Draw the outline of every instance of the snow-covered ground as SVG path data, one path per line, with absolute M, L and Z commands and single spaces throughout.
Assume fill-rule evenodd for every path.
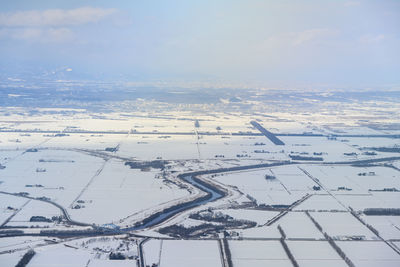
M 379 233 L 379 235 L 385 239 L 400 239 L 400 216 L 362 216 L 361 218 L 368 224 L 375 228 Z
M 322 229 L 326 232 L 332 237 L 338 239 L 346 239 L 352 236 L 359 236 L 364 238 L 368 240 L 377 240 L 377 236 L 366 227 L 359 222 L 351 213 L 345 212 L 327 213 L 329 212 L 310 212 L 311 216 L 321 225 Z
M 340 246 L 344 252 L 356 266 L 377 267 L 384 266 L 393 267 L 400 266 L 400 255 L 387 245 L 383 242 L 379 241 L 369 242 L 361 242 L 357 241 L 351 242 L 340 241 L 336 243 Z
M 230 241 L 228 242 L 231 253 L 234 266 L 238 266 L 242 267 L 247 266 L 270 266 L 268 265 L 277 266 L 292 266 L 280 242 L 278 241 Z
M 288 238 L 308 238 L 319 239 L 323 238 L 323 236 L 308 217 L 307 217 L 305 213 L 301 212 L 289 212 L 289 213 L 282 218 L 282 219 L 277 222 L 281 226 L 285 233 Z
M 178 240 L 163 240 L 161 250 L 161 255 L 160 266 L 167 267 L 183 266 L 200 267 L 207 266 L 214 267 L 218 267 L 222 266 L 222 264 L 218 247 L 217 241 L 213 240 L 192 241 Z
M 319 266 L 334 267 L 343 267 L 348 265 L 344 261 L 338 254 L 329 244 L 327 241 L 312 241 L 314 242 L 306 241 L 292 241 L 287 241 L 288 246 L 294 257 L 300 266 L 308 266 L 315 267 Z
M 271 175 L 270 169 L 274 170 L 276 168 L 269 168 L 255 171 L 244 171 L 229 173 L 215 177 L 214 179 L 224 184 L 234 186 L 240 190 L 244 195 L 248 195 L 258 203 L 256 204 L 273 205 L 278 205 L 280 204 L 289 205 L 304 196 L 307 192 L 295 191 L 292 193 L 285 188 L 284 184 L 280 182 L 278 175 L 277 179 L 267 180 L 265 175 Z
M 167 202 L 180 199 L 188 195 L 187 191 L 179 188 L 173 184 L 165 184 L 162 178 L 156 178 L 157 171 L 143 171 L 136 169 L 131 169 L 120 161 L 116 160 L 110 160 L 99 175 L 95 177 L 90 185 L 78 199 L 81 200 L 83 208 L 69 210 L 71 217 L 79 221 L 98 224 L 111 223 L 118 223 L 123 219 L 135 213 L 144 212 Z M 77 201 L 73 205 L 80 205 Z
M 100 225 L 112 223 L 124 228 L 163 209 L 199 196 L 200 190 L 181 182 L 176 176 L 180 173 L 290 160 L 289 155 L 324 158 L 323 162 L 302 160 L 299 164 L 221 173 L 201 176 L 226 191 L 227 197 L 175 215 L 160 225 L 134 233 L 153 238 L 143 243 L 144 263 L 150 266 L 157 264 L 162 267 L 199 266 L 222 266 L 221 253 L 217 239 L 223 236 L 223 231 L 207 233 L 207 237 L 214 240 L 171 240 L 169 235 L 156 232 L 166 226 L 199 227 L 206 223 L 220 226 L 224 223 L 188 218 L 192 214 L 207 211 L 230 216 L 236 221 L 252 221 L 257 224 L 252 228 L 229 227 L 226 232 L 234 266 L 293 266 L 280 243 L 279 225 L 286 235 L 286 243 L 300 266 L 347 266 L 306 213 L 307 210 L 315 220 L 357 266 L 400 266 L 399 255 L 349 212 L 352 208 L 364 222 L 379 232 L 379 236 L 399 247 L 400 229 L 399 216 L 367 216 L 362 213 L 367 208 L 400 208 L 400 171 L 400 161 L 378 163 L 373 166 L 356 167 L 349 164 L 323 164 L 328 163 L 388 157 L 398 157 L 400 153 L 376 151 L 376 155 L 365 155 L 362 148 L 381 147 L 393 147 L 399 144 L 398 139 L 378 137 L 338 137 L 335 141 L 327 138 L 330 134 L 366 135 L 395 134 L 397 130 L 381 130 L 364 125 L 365 121 L 381 115 L 379 109 L 368 110 L 343 103 L 335 110 L 330 106 L 301 112 L 270 107 L 267 116 L 255 107 L 254 112 L 229 112 L 207 109 L 201 111 L 127 112 L 89 112 L 85 110 L 72 110 L 38 109 L 32 113 L 20 108 L 0 109 L 0 130 L 16 132 L 0 132 L 0 192 L 0 225 L 9 220 L 2 231 L 15 229 L 37 234 L 41 230 L 82 229 L 55 222 L 29 222 L 32 216 L 54 217 L 62 214 L 61 210 L 50 203 L 3 193 L 17 193 L 54 202 L 64 207 L 73 220 Z M 14 266 L 30 247 L 37 252 L 28 266 L 138 266 L 138 245 L 144 237 L 133 236 L 101 237 L 61 239 L 55 237 L 0 237 L 0 266 Z M 286 144 L 278 147 L 264 136 L 249 123 L 255 119 L 271 132 L 295 134 L 312 133 L 325 136 L 277 136 Z M 165 169 L 154 168 L 132 169 L 125 165 L 126 161 L 162 160 L 169 161 Z M 110 252 L 122 252 L 129 260 L 109 260 Z M 266 224 L 286 209 L 287 213 L 268 226 Z M 288 210 L 289 206 L 306 196 L 310 197 Z M 394 122 L 395 118 L 380 118 L 385 123 Z M 362 241 L 346 241 L 358 237 L 366 239 Z M 115 147 L 115 152 L 105 151 Z M 383 164 L 392 164 L 394 168 Z
M 143 248 L 143 252 L 144 260 L 145 264 L 151 266 L 155 264 L 159 265 L 160 261 L 161 251 L 163 240 L 156 239 L 152 239 L 144 243 Z
M 294 210 L 304 211 L 308 210 L 309 211 L 346 211 L 346 208 L 341 205 L 335 198 L 330 195 L 326 194 L 321 194 L 317 193 L 319 194 L 314 194 L 309 198 L 294 208 Z
M 5 226 L 26 226 L 31 227 L 38 226 L 47 227 L 51 227 L 55 224 L 52 222 L 30 222 L 30 219 L 34 216 L 42 216 L 50 219 L 54 216 L 58 216 L 62 215 L 60 210 L 54 206 L 44 202 L 40 201 L 33 200 L 29 200 L 29 203 L 22 208 Z

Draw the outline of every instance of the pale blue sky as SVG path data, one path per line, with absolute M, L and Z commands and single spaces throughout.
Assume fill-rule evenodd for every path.
M 323 84 L 357 86 L 370 86 L 400 84 L 400 1 L 328 1 L 300 1 L 235 0 L 191 1 L 107 1 L 5 0 L 0 3 L 0 48 L 1 66 L 24 66 L 28 68 L 52 68 L 68 66 L 75 72 L 98 73 L 108 73 L 113 77 L 123 76 L 133 80 L 181 79 L 199 81 L 204 79 L 234 81 L 258 81 L 267 84 Z

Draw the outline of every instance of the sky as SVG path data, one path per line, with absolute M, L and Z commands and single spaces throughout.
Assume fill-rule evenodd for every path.
M 25 70 L 45 71 L 50 70 L 67 70 L 79 77 L 81 73 L 97 74 L 97 78 L 127 79 L 134 81 L 179 79 L 196 81 L 207 80 L 250 82 L 256 81 L 268 85 L 283 84 L 294 85 L 298 84 L 344 86 L 400 85 L 400 1 L 381 0 L 371 1 L 311 0 L 281 1 L 261 0 L 204 0 L 200 1 L 172 0 L 121 1 L 69 0 L 2 0 L 0 4 L 0 66 L 3 71 L 19 73 Z

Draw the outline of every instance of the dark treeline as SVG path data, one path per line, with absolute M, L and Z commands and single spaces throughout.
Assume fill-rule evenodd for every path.
M 368 209 L 364 209 L 363 213 L 366 215 L 370 215 L 387 216 L 400 216 L 400 208 L 366 208 Z
M 30 249 L 31 250 L 28 250 L 20 260 L 15 267 L 23 267 L 27 266 L 27 265 L 33 257 L 36 254 L 34 250 Z

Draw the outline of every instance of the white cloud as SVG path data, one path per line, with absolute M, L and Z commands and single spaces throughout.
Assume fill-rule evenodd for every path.
M 117 9 L 109 9 L 89 7 L 83 7 L 69 10 L 57 9 L 50 9 L 41 11 L 37 10 L 25 11 L 21 11 L 10 13 L 0 13 L 0 26 L 13 27 L 30 27 L 51 26 L 56 27 L 78 25 L 97 22 L 115 13 Z
M 385 38 L 385 35 L 383 34 L 371 35 L 373 34 L 368 34 L 360 37 L 360 42 L 362 43 L 369 44 L 374 43 L 378 43 L 382 42 Z
M 311 29 L 298 32 L 293 32 L 276 35 L 271 37 L 267 39 L 267 43 L 281 45 L 285 45 L 283 44 L 294 46 L 299 46 L 314 42 L 320 41 L 332 36 L 336 35 L 340 32 L 338 30 L 319 28 L 314 28 L 316 29 Z
M 17 39 L 26 40 L 37 39 L 41 37 L 43 33 L 43 30 L 39 28 L 22 28 L 20 29 L 10 29 L 9 32 L 12 38 Z
M 292 42 L 293 46 L 298 46 L 308 42 L 329 36 L 337 33 L 337 31 L 329 29 L 312 29 L 300 32 L 294 34 L 294 38 Z
M 75 35 L 71 29 L 67 28 L 51 28 L 46 31 L 45 30 L 44 40 L 50 42 L 61 42 L 72 41 L 75 37 Z
M 20 11 L 9 13 L 0 13 L 0 38 L 7 38 L 15 40 L 34 42 L 40 42 L 44 43 L 51 42 L 56 43 L 72 41 L 75 39 L 75 30 L 74 26 L 98 22 L 116 13 L 117 9 L 109 9 L 89 7 L 82 7 L 80 8 L 66 10 L 60 9 L 34 10 L 28 11 Z
M 14 39 L 26 41 L 30 41 L 47 43 L 51 42 L 55 43 L 60 42 L 72 41 L 75 36 L 72 30 L 68 28 L 63 27 L 59 28 L 46 28 L 28 27 L 26 28 L 8 29 L 7 35 Z
M 346 7 L 359 6 L 361 3 L 358 1 L 348 1 L 344 3 L 345 8 Z

